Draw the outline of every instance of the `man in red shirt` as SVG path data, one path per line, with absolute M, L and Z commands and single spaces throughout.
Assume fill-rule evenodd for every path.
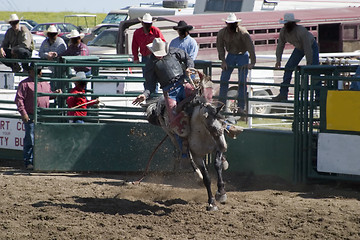
M 152 43 L 155 38 L 161 38 L 165 43 L 165 39 L 159 28 L 156 27 L 152 25 L 153 21 L 152 16 L 148 13 L 144 14 L 143 19 L 139 18 L 142 24 L 142 27 L 136 30 L 135 31 L 133 36 L 132 45 L 132 49 L 133 59 L 134 63 L 139 63 L 139 51 L 142 57 L 142 61 L 141 62 L 146 64 L 147 59 L 151 56 L 151 52 L 150 51 L 147 47 L 148 44 Z
M 67 101 L 68 108 L 79 109 L 86 109 L 88 105 L 89 106 L 99 103 L 99 99 L 92 100 L 90 101 L 84 96 L 71 96 L 67 98 L 66 103 Z M 75 77 L 71 78 L 75 80 L 75 88 L 71 89 L 69 93 L 81 95 L 85 93 L 86 84 L 87 84 L 86 80 L 86 76 L 84 72 L 78 72 Z M 77 123 L 84 123 L 83 116 L 87 116 L 87 111 L 68 111 L 67 115 L 70 116 L 76 116 L 78 117 L 74 119 L 70 119 L 70 122 Z

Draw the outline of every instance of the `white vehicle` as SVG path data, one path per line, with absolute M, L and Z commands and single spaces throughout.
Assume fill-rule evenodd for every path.
M 153 16 L 178 15 L 192 15 L 194 12 L 195 0 L 175 0 L 177 1 L 171 0 L 165 0 L 161 2 L 149 3 L 141 3 L 140 6 L 130 6 L 123 9 L 110 11 L 102 22 L 103 23 L 114 23 L 118 24 L 125 20 L 134 19 L 141 17 L 146 13 L 150 13 Z

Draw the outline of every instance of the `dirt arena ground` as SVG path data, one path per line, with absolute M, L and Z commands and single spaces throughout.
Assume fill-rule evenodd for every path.
M 0 239 L 142 239 L 296 239 L 360 239 L 360 198 L 359 185 L 339 183 L 306 185 L 290 185 L 274 178 L 235 175 L 225 172 L 226 186 L 228 193 L 228 203 L 219 206 L 219 211 L 209 213 L 205 210 L 207 198 L 205 189 L 197 183 L 192 173 L 165 175 L 150 175 L 139 185 L 130 184 L 125 182 L 136 180 L 140 176 L 126 175 L 59 173 L 41 173 L 25 171 L 11 166 L 1 165 L 0 170 Z

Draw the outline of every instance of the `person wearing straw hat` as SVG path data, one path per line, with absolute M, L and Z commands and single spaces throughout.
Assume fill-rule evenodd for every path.
M 148 44 L 147 47 L 152 53 L 145 66 L 145 81 L 144 85 L 145 89 L 143 93 L 137 96 L 137 97 L 133 102 L 134 106 L 139 104 L 151 96 L 149 95 L 157 90 L 156 89 L 157 83 L 159 83 L 164 95 L 166 109 L 169 119 L 170 128 L 176 133 L 175 137 L 178 143 L 180 151 L 182 155 L 182 160 L 186 161 L 189 156 L 187 145 L 187 141 L 184 141 L 189 133 L 190 127 L 189 116 L 183 111 L 177 112 L 176 107 L 179 102 L 196 94 L 195 89 L 191 84 L 185 82 L 185 73 L 182 67 L 186 68 L 185 72 L 190 72 L 189 68 L 194 68 L 194 62 L 184 50 L 177 48 L 169 47 L 167 42 L 165 42 L 160 38 L 155 38 L 152 43 Z
M 71 78 L 74 82 L 75 83 L 75 87 L 70 90 L 69 93 L 74 94 L 78 94 L 79 96 L 69 96 L 66 101 L 68 106 L 68 108 L 77 109 L 87 109 L 88 105 L 89 106 L 100 103 L 98 98 L 94 100 L 88 100 L 85 96 L 80 96 L 82 95 L 85 94 L 85 89 L 87 84 L 85 72 L 77 72 L 76 76 Z M 76 116 L 76 118 L 74 119 L 70 119 L 69 122 L 74 123 L 84 123 L 83 117 L 87 115 L 87 111 L 68 111 L 67 115 L 70 116 Z
M 182 49 L 194 60 L 196 59 L 198 52 L 199 47 L 195 39 L 193 38 L 189 35 L 189 31 L 193 29 L 193 26 L 187 24 L 185 21 L 181 20 L 182 21 L 179 21 L 178 25 L 173 27 L 173 29 L 177 31 L 179 36 L 171 41 L 170 43 L 170 47 L 173 47 Z
M 151 52 L 147 47 L 148 44 L 152 43 L 155 38 L 161 38 L 165 43 L 165 39 L 159 28 L 153 26 L 153 20 L 152 16 L 148 13 L 145 13 L 142 18 L 138 18 L 142 25 L 142 27 L 135 30 L 133 37 L 132 44 L 132 51 L 133 59 L 134 63 L 139 63 L 139 53 L 141 54 L 142 60 L 141 62 L 145 64 L 151 54 Z
M 282 56 L 285 45 L 287 42 L 293 45 L 295 48 L 285 66 L 282 84 L 288 85 L 291 81 L 293 69 L 298 65 L 305 55 L 306 59 L 307 65 L 319 65 L 319 52 L 318 45 L 313 34 L 309 32 L 306 28 L 296 23 L 301 21 L 295 18 L 294 13 L 285 13 L 283 18 L 279 22 L 285 25 L 281 28 L 279 36 L 278 43 L 276 50 L 276 61 L 275 68 L 279 69 L 281 65 Z M 271 98 L 275 101 L 280 101 L 287 100 L 289 91 L 288 86 L 281 86 L 279 95 L 278 96 Z M 319 92 L 317 89 L 315 93 L 317 99 L 319 96 Z M 321 85 L 320 81 L 317 85 Z
M 89 50 L 86 44 L 85 44 L 80 40 L 84 37 L 84 33 L 80 33 L 76 30 L 72 30 L 69 34 L 65 35 L 70 39 L 70 44 L 67 49 L 63 54 L 60 54 L 60 56 L 88 56 L 90 55 Z M 86 76 L 91 74 L 91 68 L 89 67 L 74 67 L 75 72 L 85 72 Z
M 25 130 L 25 134 L 23 146 L 23 158 L 26 169 L 31 170 L 33 169 L 33 157 L 34 135 L 34 124 L 33 120 L 34 108 L 34 92 L 35 85 L 34 81 L 36 73 L 39 79 L 42 75 L 42 69 L 37 67 L 37 73 L 35 72 L 34 63 L 31 63 L 29 67 L 28 73 L 28 77 L 20 82 L 16 93 L 15 102 L 18 111 L 24 124 Z M 37 93 L 62 93 L 61 89 L 57 89 L 56 91 L 51 91 L 51 88 L 49 82 L 43 81 L 39 81 L 37 84 Z M 49 100 L 56 97 L 42 96 L 37 98 L 37 107 L 44 108 L 49 108 Z
M 30 32 L 26 27 L 19 24 L 19 17 L 15 14 L 11 14 L 8 21 L 11 26 L 6 32 L 0 48 L 0 58 L 26 59 L 31 58 L 33 49 L 34 49 L 34 44 L 32 36 Z M 13 72 L 20 72 L 22 67 L 17 63 L 4 63 L 6 66 L 11 67 Z M 29 63 L 22 63 L 22 66 L 25 72 L 29 70 Z
M 195 94 L 195 88 L 190 84 L 185 82 L 185 73 L 183 69 L 183 64 L 187 71 L 190 72 L 189 68 L 194 68 L 194 63 L 187 53 L 181 49 L 168 47 L 168 43 L 163 41 L 161 38 L 155 38 L 152 43 L 147 45 L 148 48 L 152 53 L 145 67 L 145 81 L 144 85 L 145 89 L 143 93 L 137 96 L 137 97 L 133 102 L 134 105 L 138 105 L 145 100 L 150 97 L 151 93 L 155 92 L 157 83 L 159 83 L 164 95 L 166 107 L 169 118 L 170 126 L 179 136 L 187 135 L 186 126 L 182 123 L 188 119 L 184 112 L 177 113 L 176 109 L 177 103 L 190 96 Z
M 238 76 L 238 107 L 237 112 L 244 116 L 245 112 L 245 98 L 247 93 L 246 80 L 248 73 L 248 69 L 251 69 L 255 65 L 256 61 L 255 49 L 251 38 L 247 30 L 243 27 L 239 26 L 241 19 L 238 19 L 234 13 L 230 13 L 226 19 L 223 19 L 227 26 L 220 30 L 217 36 L 216 44 L 219 58 L 221 61 L 221 65 L 222 71 L 220 79 L 220 87 L 219 100 L 226 104 L 229 81 L 230 78 L 235 66 L 239 67 Z M 249 65 L 249 53 L 251 62 Z M 225 57 L 226 50 L 228 55 Z
M 42 43 L 39 50 L 39 54 L 40 58 L 49 60 L 53 60 L 66 51 L 67 47 L 67 46 L 64 40 L 60 37 L 58 37 L 59 30 L 54 26 L 56 25 L 50 25 L 50 27 L 44 33 L 45 37 L 46 35 L 47 37 Z

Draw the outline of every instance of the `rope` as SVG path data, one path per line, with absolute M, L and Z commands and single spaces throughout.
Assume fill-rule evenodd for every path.
M 93 103 L 97 101 L 97 99 L 93 99 L 95 100 L 92 100 L 82 104 L 80 104 L 71 108 L 71 109 L 75 109 L 80 107 L 83 106 Z
M 140 184 L 140 182 L 144 179 L 148 172 L 150 165 L 151 162 L 155 154 L 160 146 L 161 146 L 168 136 L 167 133 L 164 138 L 161 141 L 156 147 L 153 151 L 149 159 L 145 170 L 144 171 L 143 176 L 138 180 L 134 182 L 131 183 L 135 184 Z

